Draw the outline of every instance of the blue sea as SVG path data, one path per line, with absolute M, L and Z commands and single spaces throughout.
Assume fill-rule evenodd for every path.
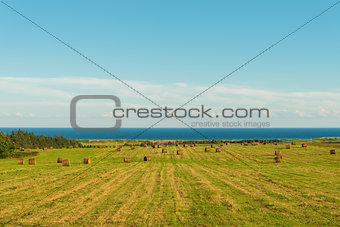
M 19 128 L 22 130 L 32 132 L 36 135 L 45 135 L 50 136 L 61 135 L 70 139 L 136 139 L 159 140 L 213 140 L 224 139 L 228 140 L 233 139 L 287 139 L 291 138 L 302 139 L 310 139 L 324 137 L 340 137 L 340 128 L 229 128 L 213 129 L 201 128 L 193 130 L 189 128 L 153 128 L 146 130 L 143 128 L 123 128 L 113 132 L 79 132 L 71 128 Z M 14 130 L 20 129 L 18 128 L 0 128 L 5 133 L 10 133 Z

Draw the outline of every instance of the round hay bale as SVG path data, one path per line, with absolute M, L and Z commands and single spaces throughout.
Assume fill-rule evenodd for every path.
M 306 147 L 305 148 L 308 146 L 306 145 L 308 144 L 304 143 L 303 142 L 302 147 Z
M 335 149 L 331 149 L 333 150 L 330 150 L 330 154 L 333 155 L 334 154 L 335 156 L 336 152 Z
M 130 163 L 130 161 L 131 161 L 129 157 L 124 157 L 124 162 L 126 163 Z
M 123 148 L 123 145 L 119 145 L 119 148 Z
M 278 145 L 278 143 L 276 142 L 274 142 L 273 145 Z
M 231 144 L 228 142 L 224 144 L 227 146 L 229 146 Z
M 121 151 L 123 149 L 119 148 L 118 147 L 117 151 Z
M 193 145 L 196 147 L 198 147 L 198 144 L 196 143 Z
M 176 144 L 177 147 L 179 147 L 179 144 Z
M 25 151 L 25 149 L 23 148 L 21 148 L 20 151 Z
M 158 148 L 158 145 L 154 145 L 151 147 L 155 148 Z
M 22 158 L 18 158 L 17 161 L 18 166 L 19 165 L 23 165 L 24 163 L 24 159 Z
M 46 151 L 47 149 L 47 147 L 43 147 L 45 148 L 42 150 Z
M 133 146 L 131 146 L 131 150 L 134 150 L 136 148 Z
M 91 164 L 91 159 L 89 158 L 84 158 L 83 160 L 83 164 Z
M 177 155 L 182 155 L 184 153 L 180 150 L 177 150 Z
M 151 156 L 145 156 L 144 159 L 144 161 L 151 161 Z
M 281 151 L 275 151 L 275 155 L 281 159 L 282 159 L 283 156 L 282 155 Z
M 276 163 L 280 163 L 281 161 L 282 160 L 278 157 L 276 157 L 274 158 L 275 162 Z
M 113 148 L 117 148 L 117 145 L 113 145 Z
M 167 153 L 167 149 L 162 149 L 162 153 Z
M 248 143 L 246 142 L 243 143 L 244 146 L 248 146 Z
M 147 146 L 147 144 L 144 144 L 143 147 L 146 148 Z
M 52 146 L 50 148 L 51 150 L 54 149 Z
M 194 147 L 194 144 L 190 144 L 190 147 Z
M 290 149 L 291 148 L 290 145 L 286 145 L 286 149 Z
M 29 159 L 29 165 L 36 165 L 36 159 L 32 158 L 34 159 Z
M 210 148 L 206 147 L 205 150 L 205 152 L 210 152 Z
M 281 153 L 281 151 L 275 151 L 275 155 L 277 155 Z
M 66 166 L 69 167 L 70 165 L 70 160 L 66 159 L 63 159 L 62 164 L 62 166 Z
M 220 148 L 216 148 L 216 152 L 221 152 L 221 149 Z
M 184 144 L 183 147 L 188 147 L 188 144 Z
M 296 145 L 296 143 L 297 142 L 293 141 L 292 140 L 291 145 Z
M 73 146 L 69 146 L 69 149 L 73 149 Z
M 225 145 L 223 144 L 222 142 L 220 145 L 221 147 Z
M 162 145 L 158 145 L 158 148 L 162 148 Z
M 215 144 L 211 144 L 211 148 L 216 148 L 216 145 Z
M 64 159 L 65 158 L 59 157 L 58 156 L 57 163 L 62 163 L 62 162 Z

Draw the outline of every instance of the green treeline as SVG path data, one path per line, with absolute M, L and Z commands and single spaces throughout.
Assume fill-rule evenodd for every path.
M 54 137 L 42 135 L 40 136 L 34 135 L 34 133 L 30 133 L 20 130 L 16 130 L 9 134 L 5 134 L 0 131 L 0 158 L 11 157 L 16 150 L 21 147 L 24 148 L 29 148 L 34 149 L 39 148 L 41 149 L 45 147 L 62 148 L 71 146 L 75 147 L 79 147 L 83 146 L 77 141 L 72 139 L 67 139 L 62 136 L 54 136 Z

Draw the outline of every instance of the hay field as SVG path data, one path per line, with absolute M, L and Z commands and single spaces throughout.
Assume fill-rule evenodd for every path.
M 337 155 L 330 155 L 330 150 L 334 144 L 320 146 L 316 142 L 306 148 L 301 147 L 301 141 L 285 150 L 286 144 L 271 145 L 243 146 L 239 144 L 225 145 L 219 154 L 212 147 L 209 152 L 204 152 L 205 146 L 179 148 L 183 151 L 183 155 L 176 155 L 178 147 L 172 146 L 167 147 L 167 153 L 162 153 L 162 148 L 154 149 L 137 147 L 133 150 L 124 146 L 121 152 L 111 148 L 100 149 L 96 148 L 42 150 L 36 158 L 36 166 L 30 166 L 26 157 L 24 165 L 17 165 L 17 159 L 0 159 L 0 223 L 14 225 L 40 225 L 44 226 L 95 225 L 203 225 L 207 226 L 224 225 L 328 225 L 335 226 L 340 224 L 340 155 L 337 147 Z M 63 167 L 57 161 L 58 156 L 71 160 L 71 167 Z M 283 158 L 281 163 L 274 163 L 274 150 L 281 150 Z M 131 157 L 131 163 L 123 163 L 123 157 Z M 83 158 L 91 158 L 91 164 L 83 164 Z M 145 155 L 151 156 L 152 160 L 147 162 L 142 161 Z

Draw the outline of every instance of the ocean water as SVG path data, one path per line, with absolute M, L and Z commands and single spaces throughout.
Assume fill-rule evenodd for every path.
M 202 128 L 193 130 L 189 128 L 153 128 L 146 131 L 144 128 L 124 128 L 120 129 L 115 132 L 88 132 L 79 132 L 71 128 L 20 128 L 25 131 L 32 132 L 37 135 L 45 135 L 50 136 L 61 135 L 67 138 L 78 139 L 137 139 L 160 140 L 195 140 L 241 139 L 287 139 L 291 138 L 302 139 L 310 139 L 324 137 L 340 137 L 340 128 L 230 128 L 212 129 Z M 0 128 L 4 133 L 10 133 L 14 130 L 19 129 L 19 128 Z

